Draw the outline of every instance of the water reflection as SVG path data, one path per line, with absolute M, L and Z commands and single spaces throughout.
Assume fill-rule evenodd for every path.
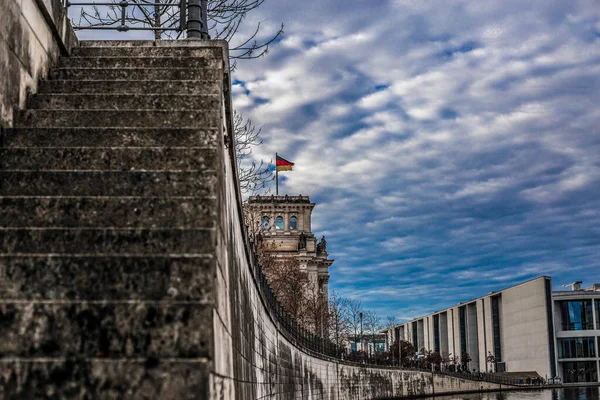
M 496 393 L 473 394 L 449 396 L 439 396 L 428 398 L 426 400 L 515 400 L 600 400 L 600 387 L 588 387 L 586 388 L 576 388 L 558 389 L 535 391 L 502 392 Z

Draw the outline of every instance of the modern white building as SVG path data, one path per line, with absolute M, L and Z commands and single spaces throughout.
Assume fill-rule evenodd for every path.
M 552 296 L 554 308 L 554 327 L 556 338 L 557 357 L 559 374 L 565 383 L 584 382 L 597 382 L 600 368 L 600 284 L 596 284 L 589 288 L 580 289 L 581 282 L 576 282 L 572 285 L 573 291 L 555 291 Z
M 398 338 L 411 342 L 415 349 L 438 352 L 472 360 L 466 363 L 470 371 L 485 372 L 528 372 L 535 371 L 542 377 L 559 377 L 565 382 L 598 382 L 600 335 L 600 284 L 582 290 L 578 283 L 573 284 L 573 291 L 552 291 L 551 277 L 542 276 L 519 284 L 406 322 L 385 331 L 390 343 Z

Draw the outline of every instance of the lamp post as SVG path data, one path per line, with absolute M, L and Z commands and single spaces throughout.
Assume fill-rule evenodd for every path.
M 187 5 L 188 10 L 187 35 L 189 38 L 202 39 L 209 39 L 207 24 L 207 0 L 190 0 Z

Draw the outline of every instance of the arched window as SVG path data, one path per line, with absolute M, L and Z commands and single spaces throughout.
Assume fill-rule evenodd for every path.
M 263 229 L 268 230 L 270 230 L 270 218 L 267 216 L 263 216 L 262 219 L 262 225 Z
M 283 230 L 284 225 L 284 221 L 282 216 L 277 216 L 275 222 L 275 228 L 278 230 Z
M 293 216 L 291 216 L 289 222 L 290 231 L 291 230 L 296 230 L 297 228 L 297 217 Z

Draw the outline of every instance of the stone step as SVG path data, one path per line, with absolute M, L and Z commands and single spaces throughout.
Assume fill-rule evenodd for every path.
M 77 398 L 100 399 L 180 399 L 209 398 L 209 376 L 214 364 L 207 359 L 178 359 L 169 358 L 160 360 L 147 355 L 139 359 L 80 358 L 72 356 L 61 359 L 30 359 L 0 358 L 0 377 L 7 377 L 4 381 L 0 378 L 0 397 L 5 400 L 54 399 L 73 399 Z
M 172 94 L 203 95 L 214 94 L 221 95 L 223 86 L 220 82 L 210 81 L 186 80 L 177 81 L 171 80 L 129 80 L 125 81 L 113 80 L 47 80 L 40 82 L 38 93 L 44 94 L 49 93 L 67 93 L 71 94 L 80 93 L 143 94 L 158 94 L 165 95 Z
M 157 197 L 190 196 L 204 197 L 212 195 L 217 179 L 215 171 L 138 171 L 14 171 L 0 170 L 0 195 L 5 196 L 153 196 Z
M 0 168 L 11 170 L 112 170 L 120 171 L 129 170 L 152 170 L 159 164 L 163 170 L 172 170 L 187 171 L 209 169 L 216 169 L 218 165 L 217 150 L 192 147 L 143 147 L 139 148 L 127 147 L 91 147 L 39 148 L 0 148 Z
M 51 71 L 49 75 L 51 79 L 76 80 L 202 80 L 215 82 L 221 80 L 223 76 L 223 72 L 219 69 L 179 68 L 121 68 L 117 69 L 111 68 L 56 68 Z
M 156 57 L 185 57 L 202 58 L 219 59 L 222 54 L 222 49 L 214 47 L 208 47 L 202 48 L 181 46 L 179 47 L 172 46 L 168 47 L 146 46 L 97 46 L 93 47 L 87 46 L 81 46 L 72 48 L 71 57 Z
M 173 357 L 188 358 L 209 357 L 212 352 L 209 339 L 212 326 L 212 307 L 201 303 L 143 302 L 105 302 L 83 302 L 5 303 L 0 306 L 0 314 L 3 322 L 0 326 L 0 353 L 5 357 L 58 357 L 76 354 L 78 357 L 121 358 L 143 357 L 152 354 L 156 357 Z
M 178 56 L 169 57 L 165 56 L 149 57 L 131 57 L 127 56 L 119 57 L 110 57 L 99 56 L 95 57 L 60 57 L 59 67 L 69 68 L 73 67 L 78 68 L 170 68 L 199 68 L 222 69 L 223 65 L 222 61 L 213 58 Z
M 149 254 L 202 254 L 214 251 L 213 229 L 154 229 L 106 228 L 91 229 L 83 228 L 0 228 L 0 254 L 103 254 L 136 254 L 140 255 Z
M 219 96 L 214 94 L 202 95 L 189 95 L 173 94 L 169 95 L 147 94 L 64 94 L 37 94 L 31 97 L 29 103 L 29 108 L 34 109 L 88 109 L 123 110 L 141 109 L 150 110 L 215 110 L 221 106 L 221 100 Z
M 68 227 L 93 228 L 115 227 L 130 228 L 152 228 L 156 227 L 193 229 L 198 228 L 211 228 L 215 227 L 216 199 L 208 197 L 88 197 L 22 197 L 16 196 L 10 197 L 2 196 L 0 200 L 0 227 L 51 227 L 64 228 Z
M 0 299 L 7 300 L 148 300 L 156 301 L 165 300 L 208 301 L 212 300 L 212 272 L 214 268 L 214 259 L 209 255 L 185 256 L 166 256 L 162 255 L 124 256 L 116 254 L 111 256 L 26 256 L 4 255 L 0 257 Z
M 219 126 L 220 121 L 218 109 L 206 109 L 198 110 L 78 110 L 20 110 L 17 127 L 151 127 L 168 128 L 174 125 L 180 128 L 215 128 Z
M 8 148 L 15 147 L 107 147 L 147 147 L 180 146 L 202 147 L 213 146 L 217 141 L 219 134 L 219 128 L 202 129 L 192 128 L 103 128 L 19 128 L 0 131 L 0 145 Z

